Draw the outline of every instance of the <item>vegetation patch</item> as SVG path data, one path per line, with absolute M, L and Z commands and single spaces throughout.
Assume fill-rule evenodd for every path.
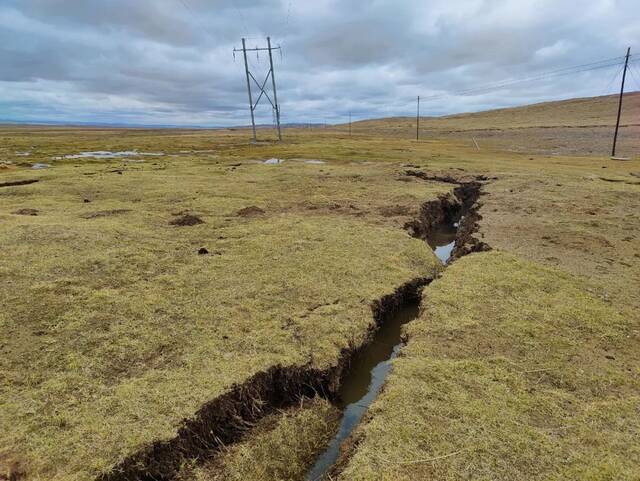
M 131 212 L 131 209 L 109 209 L 111 210 L 106 210 L 87 213 L 80 216 L 85 219 L 90 219 L 103 217 L 107 217 L 126 213 Z
M 270 415 L 263 419 L 252 429 L 250 437 L 235 445 L 226 448 L 214 458 L 200 466 L 183 468 L 179 478 L 182 481 L 251 481 L 303 479 L 305 473 L 315 456 L 329 441 L 338 424 L 339 411 L 327 401 L 315 396 L 312 400 L 306 399 L 293 408 Z
M 495 252 L 470 255 L 458 260 L 424 292 L 421 317 L 407 326 L 408 343 L 395 363 L 385 390 L 370 410 L 368 421 L 358 429 L 350 461 L 339 477 L 344 480 L 367 480 L 460 479 L 464 477 L 482 480 L 545 479 L 636 479 L 640 450 L 635 440 L 640 434 L 640 388 L 637 350 L 626 340 L 637 335 L 632 323 L 607 303 L 589 293 L 589 285 L 555 269 L 519 260 L 508 254 Z
M 259 207 L 255 206 L 249 206 L 238 210 L 237 215 L 241 217 L 256 217 L 261 216 L 265 214 L 265 211 Z

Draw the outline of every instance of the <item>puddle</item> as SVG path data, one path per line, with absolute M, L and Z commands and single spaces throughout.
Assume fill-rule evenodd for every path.
M 271 165 L 275 165 L 283 163 L 284 161 L 283 159 L 273 158 L 265 160 L 261 163 Z
M 29 151 L 25 152 L 15 152 L 15 156 L 23 157 L 27 157 L 31 155 L 31 152 L 27 152 Z
M 339 430 L 326 450 L 320 455 L 306 477 L 307 481 L 315 481 L 323 478 L 336 462 L 340 453 L 340 446 L 351 434 L 372 402 L 375 400 L 391 369 L 391 361 L 397 356 L 402 344 L 401 335 L 402 325 L 411 321 L 417 317 L 419 312 L 419 303 L 414 303 L 400 309 L 394 316 L 386 320 L 375 334 L 373 341 L 359 353 L 351 365 L 339 391 L 339 400 L 338 407 L 344 410 Z
M 50 168 L 51 166 L 50 164 L 42 163 L 35 163 L 30 167 L 33 169 L 43 169 Z
M 428 235 L 426 241 L 443 264 L 447 264 L 455 246 L 455 240 L 458 227 L 462 217 L 457 216 L 452 219 L 449 219 L 442 223 L 432 226 Z
M 309 160 L 305 160 L 304 163 L 309 164 L 326 164 L 326 161 L 315 159 L 311 159 Z
M 110 151 L 92 151 L 88 152 L 82 152 L 78 154 L 70 154 L 53 158 L 58 160 L 65 159 L 79 159 L 83 158 L 106 159 L 113 159 L 136 156 L 163 156 L 164 152 L 149 152 L 127 151 L 112 152 Z

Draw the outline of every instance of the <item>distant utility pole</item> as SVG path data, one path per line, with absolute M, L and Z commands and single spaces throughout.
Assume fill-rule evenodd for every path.
M 629 58 L 630 56 L 630 47 L 629 47 L 626 54 L 620 91 L 618 108 L 616 125 L 614 135 L 612 151 L 612 157 L 615 157 L 616 153 L 616 146 L 621 115 L 623 97 L 625 81 Z
M 419 141 L 419 133 L 420 113 L 420 96 L 418 96 L 417 99 L 417 108 L 416 127 L 416 140 Z
M 246 48 L 246 40 L 242 37 L 242 48 L 233 50 L 234 53 L 242 51 L 243 53 L 247 86 L 252 126 L 252 138 L 253 142 L 257 142 L 255 119 L 255 111 L 263 95 L 268 100 L 275 112 L 275 118 L 277 126 L 278 139 L 282 140 L 280 121 L 280 112 L 277 97 L 276 82 L 274 73 L 274 69 L 272 55 L 272 50 L 280 50 L 280 47 L 271 47 L 270 37 L 267 37 L 267 48 Z M 268 51 L 269 61 L 270 68 L 263 82 L 259 83 L 249 68 L 247 56 L 247 52 Z M 254 104 L 251 89 L 251 79 L 260 90 L 260 93 Z M 269 96 L 265 88 L 270 77 L 271 78 L 273 97 L 273 101 Z
M 350 111 L 349 113 L 349 135 L 351 138 L 352 130 L 352 115 Z

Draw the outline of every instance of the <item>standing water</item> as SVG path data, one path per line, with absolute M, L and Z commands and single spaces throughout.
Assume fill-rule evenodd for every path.
M 329 446 L 317 459 L 314 465 L 307 474 L 307 480 L 314 481 L 321 479 L 335 463 L 339 456 L 341 444 L 351 433 L 357 425 L 371 403 L 375 400 L 391 369 L 391 360 L 395 358 L 400 349 L 402 343 L 401 336 L 402 325 L 418 317 L 419 307 L 418 303 L 413 303 L 398 310 L 393 317 L 385 321 L 375 334 L 372 342 L 357 355 L 341 385 L 339 392 L 339 407 L 344 410 L 339 430 L 332 440 Z
M 433 227 L 427 237 L 426 241 L 443 264 L 447 264 L 450 257 L 455 246 L 455 240 L 459 224 L 463 219 L 460 217 L 456 217 L 448 222 L 444 222 Z
M 351 434 L 370 405 L 375 400 L 391 369 L 391 361 L 397 356 L 402 344 L 402 325 L 414 320 L 419 315 L 419 303 L 414 303 L 400 309 L 389 319 L 384 322 L 375 334 L 373 341 L 356 356 L 340 386 L 338 407 L 343 409 L 343 415 L 339 429 L 327 448 L 316 460 L 306 477 L 307 481 L 318 481 L 325 476 L 338 459 L 341 445 Z M 427 242 L 444 265 L 447 263 L 455 246 L 455 238 L 461 217 L 457 217 L 432 227 Z

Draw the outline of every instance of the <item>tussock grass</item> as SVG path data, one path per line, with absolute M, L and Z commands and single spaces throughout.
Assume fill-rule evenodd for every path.
M 638 161 L 616 162 L 604 157 L 522 155 L 483 147 L 478 153 L 471 143 L 431 138 L 421 142 L 381 136 L 375 129 L 356 131 L 351 139 L 341 129 L 287 130 L 285 143 L 249 145 L 247 132 L 2 127 L 1 157 L 15 162 L 0 170 L 0 183 L 36 178 L 40 182 L 0 188 L 0 283 L 0 474 L 10 469 L 27 479 L 90 480 L 148 443 L 173 437 L 182 419 L 253 374 L 277 364 L 327 366 L 335 363 L 341 348 L 361 343 L 372 321 L 370 303 L 413 278 L 431 274 L 440 267 L 426 245 L 403 232 L 403 225 L 417 215 L 421 204 L 451 191 L 451 186 L 404 176 L 406 168 L 495 177 L 483 190 L 479 237 L 503 253 L 475 255 L 454 264 L 424 302 L 435 310 L 410 329 L 410 343 L 383 398 L 375 406 L 347 476 L 409 476 L 499 479 L 497 475 L 529 471 L 540 478 L 606 479 L 608 473 L 627 473 L 638 457 L 631 436 L 637 436 L 637 403 L 627 394 L 638 373 L 636 353 L 640 237 Z M 139 163 L 83 159 L 50 160 L 54 156 L 93 150 L 134 150 L 166 153 Z M 268 450 L 259 442 L 247 450 L 300 460 L 294 445 L 272 439 Z M 177 227 L 169 222 L 186 215 L 198 216 L 204 223 Z M 252 472 L 231 454 L 227 465 L 250 477 Z M 19 162 L 51 162 L 51 169 L 33 170 Z M 442 409 L 441 426 L 433 429 L 432 408 Z M 555 370 L 521 373 L 536 368 L 548 358 Z M 612 346 L 614 360 L 600 358 L 602 346 Z M 278 166 L 257 163 L 272 156 L 286 160 Z M 297 430 L 297 414 L 290 413 L 284 423 Z M 396 463 L 435 457 L 440 459 L 401 466 Z M 24 209 L 37 209 L 38 216 L 13 214 Z M 298 159 L 323 159 L 327 164 L 305 164 Z M 608 448 L 599 437 L 601 431 L 611 438 Z M 28 150 L 31 157 L 11 157 Z M 558 424 L 564 415 L 572 424 Z
M 432 275 L 440 266 L 428 247 L 399 228 L 419 205 L 451 187 L 398 181 L 399 166 L 381 164 L 364 169 L 347 163 L 322 166 L 292 162 L 273 167 L 249 162 L 238 167 L 194 156 L 129 165 L 121 162 L 60 162 L 47 171 L 38 171 L 40 183 L 1 190 L 0 241 L 2 248 L 0 311 L 1 344 L 0 445 L 3 467 L 17 462 L 27 479 L 90 480 L 144 445 L 174 436 L 182 419 L 191 417 L 203 403 L 224 393 L 230 386 L 274 365 L 313 365 L 322 369 L 337 363 L 341 349 L 361 344 L 373 322 L 370 303 L 413 278 Z M 168 224 L 184 211 L 199 216 L 205 223 L 179 227 Z M 383 206 L 398 203 L 409 207 L 405 217 L 380 212 Z M 245 218 L 236 213 L 247 206 L 260 206 L 266 214 Z M 13 215 L 17 209 L 38 208 L 38 216 Z M 22 176 L 20 168 L 2 173 L 8 179 Z M 197 255 L 204 246 L 211 254 Z
M 297 409 L 294 409 L 263 419 L 253 431 L 249 439 L 229 448 L 210 462 L 192 469 L 185 469 L 184 478 L 191 481 L 262 481 L 266 480 L 281 481 L 302 479 L 316 456 L 330 440 L 338 426 L 339 416 L 338 410 L 325 400 L 316 398 Z
M 588 290 L 590 285 L 558 270 L 526 262 L 498 251 L 471 255 L 452 264 L 441 278 L 425 290 L 420 318 L 408 326 L 409 342 L 397 359 L 383 395 L 372 405 L 368 422 L 357 431 L 355 453 L 340 479 L 376 480 L 452 479 L 504 480 L 521 479 L 637 479 L 640 451 L 636 441 L 640 435 L 638 363 L 635 324 Z

